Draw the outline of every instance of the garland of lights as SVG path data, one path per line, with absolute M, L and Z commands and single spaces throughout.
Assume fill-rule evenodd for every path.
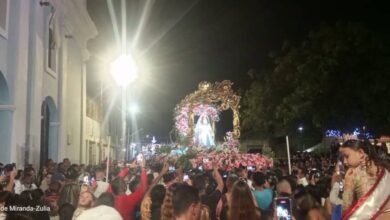
M 359 128 L 355 128 L 353 132 L 351 133 L 344 133 L 339 130 L 334 130 L 332 129 L 326 130 L 325 135 L 327 137 L 341 138 L 345 136 L 345 135 L 350 136 L 357 136 L 355 137 L 361 136 L 368 139 L 372 139 L 373 137 L 373 135 L 369 132 L 365 131 L 361 131 Z

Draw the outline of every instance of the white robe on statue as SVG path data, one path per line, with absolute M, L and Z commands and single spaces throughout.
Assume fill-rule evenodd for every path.
M 195 129 L 194 143 L 197 145 L 202 146 L 210 147 L 211 146 L 215 146 L 214 133 L 208 118 L 206 115 L 201 115 L 197 122 Z

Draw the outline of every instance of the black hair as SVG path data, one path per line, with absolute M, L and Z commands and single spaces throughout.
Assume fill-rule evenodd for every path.
M 265 184 L 266 180 L 266 175 L 260 172 L 255 172 L 253 175 L 252 179 L 256 186 L 263 186 Z
M 14 164 L 8 164 L 4 166 L 4 168 L 7 172 L 11 172 L 14 168 L 15 167 Z
M 104 172 L 105 171 L 102 167 L 98 166 L 99 167 L 96 167 L 94 171 L 95 173 L 100 172 Z
M 173 211 L 175 216 L 179 216 L 185 213 L 188 209 L 193 203 L 199 203 L 200 201 L 199 192 L 195 187 L 184 184 L 182 184 L 177 187 L 173 192 L 172 201 L 173 207 Z
M 162 185 L 157 185 L 153 187 L 150 193 L 151 201 L 152 201 L 151 208 L 151 218 L 152 220 L 156 219 L 160 219 L 161 213 L 161 207 L 163 203 L 165 197 L 166 191 L 165 187 Z
M 133 193 L 135 192 L 138 187 L 140 183 L 140 180 L 137 178 L 136 178 L 130 182 L 129 183 L 129 190 Z
M 33 218 L 24 214 L 20 213 L 11 213 L 10 215 L 9 213 L 5 219 L 6 220 L 33 220 Z
M 66 203 L 62 205 L 59 209 L 59 219 L 64 220 L 71 220 L 73 216 L 74 210 L 75 212 L 75 208 L 73 207 L 74 206 L 68 203 Z
M 115 206 L 115 199 L 113 194 L 109 192 L 106 192 L 102 193 L 96 201 L 95 204 L 95 206 L 104 205 L 109 206 L 114 208 Z
M 331 190 L 331 178 L 329 177 L 322 177 L 316 184 L 316 185 L 320 190 L 320 194 L 322 198 L 326 198 L 330 196 L 329 195 Z
M 299 211 L 303 216 L 307 216 L 308 212 L 312 209 L 315 208 L 319 208 L 321 203 L 319 203 L 317 199 L 311 194 L 308 192 L 303 191 L 296 194 L 294 197 L 296 201 L 297 206 L 299 207 Z
M 111 183 L 112 189 L 112 193 L 113 191 L 114 195 L 120 195 L 126 192 L 126 188 L 127 188 L 126 184 L 123 178 L 124 177 L 116 177 Z
M 207 187 L 207 177 L 203 174 L 197 174 L 195 175 L 191 178 L 192 182 L 192 184 L 195 188 L 201 192 L 205 191 Z
M 235 182 L 239 180 L 239 177 L 235 174 L 229 174 L 226 180 L 226 183 L 225 184 L 227 189 L 230 189 L 228 188 L 232 189 Z
M 320 205 L 321 203 L 321 195 L 322 197 L 321 189 L 317 186 L 312 185 L 308 185 L 307 187 L 306 185 L 305 191 L 311 195 Z
M 11 193 L 7 191 L 4 191 L 0 192 L 0 203 L 5 203 L 7 201 L 10 196 L 12 196 L 12 193 Z
M 361 139 L 357 140 L 349 140 L 344 143 L 341 147 L 344 148 L 349 148 L 353 150 L 358 150 L 360 149 L 364 151 L 368 156 L 368 158 L 370 162 L 374 162 L 375 165 L 380 166 L 390 171 L 390 165 L 389 158 L 387 153 L 387 149 L 386 149 L 382 147 L 378 147 L 374 145 L 372 145 L 370 141 L 366 139 Z
M 167 173 L 163 175 L 163 181 L 164 183 L 168 183 L 173 180 L 175 179 L 175 174 L 173 173 Z
M 69 167 L 65 173 L 65 176 L 67 179 L 74 180 L 78 179 L 79 175 L 78 171 L 74 166 L 70 166 L 72 167 Z
M 43 195 L 44 197 L 44 193 L 40 188 L 36 188 L 38 189 L 31 190 L 31 195 L 33 200 L 42 200 Z
M 49 189 L 51 193 L 56 193 L 57 195 L 60 191 L 61 187 L 61 183 L 57 181 L 52 180 L 52 181 L 49 186 Z
M 27 166 L 26 168 L 25 166 L 24 173 L 26 174 L 32 171 L 35 172 L 35 169 L 33 167 L 29 166 Z
M 154 175 L 152 174 L 148 174 L 147 177 L 147 181 L 149 187 L 153 182 L 154 180 Z

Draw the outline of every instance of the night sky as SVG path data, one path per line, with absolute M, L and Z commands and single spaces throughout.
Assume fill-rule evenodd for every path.
M 389 35 L 389 30 L 390 13 L 384 1 L 339 1 L 331 0 L 323 1 L 295 0 L 198 0 L 155 0 L 147 21 L 141 33 L 140 39 L 134 49 L 137 59 L 143 60 L 140 74 L 140 79 L 130 86 L 130 102 L 137 102 L 142 110 L 141 114 L 137 117 L 138 127 L 144 128 L 144 134 L 154 135 L 161 139 L 167 138 L 173 123 L 173 109 L 187 94 L 196 90 L 199 82 L 204 81 L 214 82 L 229 79 L 235 83 L 235 89 L 241 93 L 250 85 L 250 79 L 247 73 L 251 69 L 260 70 L 270 64 L 269 54 L 279 50 L 285 40 L 298 46 L 311 30 L 316 30 L 321 23 L 333 24 L 337 21 L 348 21 L 359 22 L 381 34 Z M 88 0 L 88 10 L 98 29 L 99 35 L 89 42 L 89 49 L 93 55 L 88 69 L 90 77 L 100 74 L 107 76 L 103 69 L 101 60 L 110 60 L 116 56 L 114 52 L 115 43 L 112 25 L 108 12 L 106 0 Z M 146 0 L 127 1 L 127 23 L 128 43 L 133 40 Z M 217 126 L 218 134 L 231 129 L 231 113 L 221 115 L 221 123 Z M 120 21 L 120 0 L 114 0 L 118 21 Z M 98 77 L 92 77 L 89 83 L 93 84 Z M 99 90 L 90 89 L 92 93 Z

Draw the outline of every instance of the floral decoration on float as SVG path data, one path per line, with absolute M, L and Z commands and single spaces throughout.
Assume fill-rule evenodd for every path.
M 163 161 L 168 160 L 170 164 L 175 164 L 181 167 L 185 170 L 195 169 L 201 167 L 206 170 L 212 169 L 212 163 L 215 161 L 219 169 L 227 171 L 244 166 L 244 167 L 251 166 L 256 167 L 256 171 L 273 167 L 273 159 L 271 154 L 269 158 L 268 155 L 244 153 L 239 152 L 239 141 L 233 138 L 233 132 L 227 132 L 226 135 L 225 140 L 222 144 L 218 145 L 214 148 L 207 149 L 200 146 L 195 146 L 189 147 L 176 145 L 174 148 L 167 146 L 161 147 L 157 152 L 157 158 L 154 159 L 158 163 L 163 163 Z
M 189 104 L 186 105 L 176 110 L 175 115 L 175 127 L 177 130 L 180 136 L 187 136 L 189 132 L 189 124 L 188 126 L 189 115 L 190 109 Z M 193 111 L 196 116 L 201 116 L 199 115 L 205 114 L 214 122 L 218 122 L 219 120 L 219 112 L 216 107 L 212 105 L 200 104 L 194 107 L 193 106 Z

